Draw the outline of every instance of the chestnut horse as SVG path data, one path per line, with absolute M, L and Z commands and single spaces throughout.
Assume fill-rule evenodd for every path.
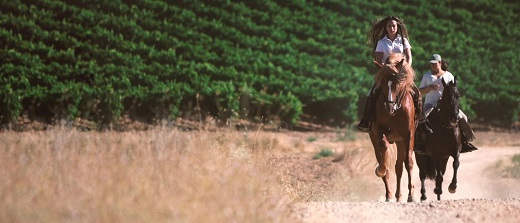
M 459 102 L 460 94 L 457 88 L 457 78 L 453 81 L 446 84 L 443 78 L 442 83 L 444 87 L 441 99 L 439 100 L 438 105 L 430 114 L 428 118 L 434 133 L 426 135 L 426 154 L 420 154 L 416 153 L 416 161 L 419 168 L 419 175 L 421 183 L 421 200 L 427 200 L 424 184 L 424 180 L 428 178 L 432 180 L 435 179 L 435 185 L 434 193 L 437 194 L 437 201 L 442 193 L 442 189 L 443 177 L 449 157 L 453 157 L 453 177 L 448 189 L 450 193 L 455 193 L 457 186 L 457 172 L 459 165 L 459 159 L 461 148 L 461 136 L 458 124 Z
M 413 99 L 410 93 L 414 84 L 415 74 L 414 70 L 406 61 L 402 54 L 393 54 L 388 57 L 385 65 L 379 70 L 375 78 L 376 85 L 375 89 L 380 89 L 380 93 L 376 98 L 376 116 L 371 128 L 369 135 L 373 145 L 378 165 L 375 172 L 378 177 L 382 177 L 386 191 L 386 201 L 390 201 L 392 197 L 389 187 L 389 177 L 387 163 L 390 157 L 389 150 L 389 145 L 395 143 L 397 147 L 397 158 L 395 164 L 395 169 L 397 184 L 395 196 L 397 201 L 401 201 L 401 188 L 400 183 L 403 170 L 403 162 L 408 174 L 408 202 L 413 202 L 414 186 L 412 182 L 414 137 L 417 124 L 414 119 L 415 109 Z

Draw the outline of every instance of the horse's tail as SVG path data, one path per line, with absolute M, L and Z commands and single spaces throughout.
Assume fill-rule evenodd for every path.
M 425 155 L 416 155 L 416 161 L 418 165 L 420 170 L 420 174 L 426 174 L 426 178 L 431 180 L 435 180 L 436 176 L 435 166 L 434 165 L 432 157 Z
M 426 178 L 432 180 L 434 180 L 436 177 L 436 173 L 435 168 L 432 157 L 428 156 L 426 156 L 426 168 L 425 170 L 426 174 Z

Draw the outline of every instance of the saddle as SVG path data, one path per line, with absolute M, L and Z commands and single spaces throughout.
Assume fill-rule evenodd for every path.
M 410 92 L 411 95 L 414 103 L 415 109 L 415 114 L 414 118 L 416 122 L 420 120 L 422 112 L 422 99 L 419 93 L 415 91 L 419 91 L 417 87 L 415 85 Z

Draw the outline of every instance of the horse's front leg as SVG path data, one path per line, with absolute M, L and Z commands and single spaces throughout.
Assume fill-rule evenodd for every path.
M 406 153 L 404 149 L 404 145 L 401 141 L 396 143 L 397 147 L 397 157 L 395 165 L 396 181 L 396 191 L 395 195 L 397 203 L 398 202 L 400 202 L 402 197 L 401 190 L 401 181 L 403 169 L 403 164 L 405 159 Z
M 387 140 L 385 135 L 381 134 L 377 134 L 377 139 L 372 139 L 374 143 L 374 141 L 378 142 L 374 144 L 375 149 L 376 156 L 378 163 L 378 165 L 375 170 L 375 174 L 379 177 L 383 177 L 387 175 L 388 169 L 386 166 L 387 159 L 388 155 L 388 146 L 389 144 Z
M 388 157 L 388 152 L 389 144 L 387 140 L 385 135 L 380 135 L 379 139 L 379 146 L 381 154 L 381 158 L 379 161 L 378 167 L 376 169 L 376 175 L 377 175 L 383 178 L 382 179 L 385 185 L 385 191 L 386 202 L 389 202 L 392 198 L 392 197 L 389 185 L 389 178 L 388 169 L 386 166 L 387 161 Z
M 437 194 L 437 199 L 440 200 L 440 195 L 441 197 L 442 191 L 443 175 L 445 174 L 446 166 L 448 158 L 444 158 L 435 162 L 435 164 L 437 167 L 436 181 L 436 188 L 434 189 L 434 193 Z
M 389 184 L 389 176 L 386 165 L 388 146 L 388 144 L 384 135 L 377 133 L 372 132 L 369 135 L 373 145 L 378 165 L 375 170 L 375 174 L 379 177 L 381 177 L 384 183 L 385 187 L 385 197 L 387 202 L 391 200 L 392 199 L 392 195 L 390 191 Z
M 454 156 L 452 157 L 454 158 L 453 165 L 453 176 L 452 181 L 449 186 L 448 189 L 450 193 L 455 193 L 457 188 L 457 171 L 460 164 L 459 159 L 460 153 L 458 153 Z
M 386 175 L 382 177 L 383 183 L 384 181 L 385 189 L 385 196 L 386 200 L 384 201 L 388 202 L 392 199 L 392 195 L 389 187 L 389 174 L 386 174 Z
M 414 189 L 415 189 L 412 178 L 413 174 L 414 161 L 413 160 L 413 151 L 414 139 L 413 134 L 412 136 L 408 142 L 406 150 L 405 163 L 405 167 L 407 171 L 408 177 L 408 198 L 407 202 L 414 202 Z

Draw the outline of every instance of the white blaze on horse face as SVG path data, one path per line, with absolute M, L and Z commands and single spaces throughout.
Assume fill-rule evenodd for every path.
M 388 102 L 390 102 L 393 109 L 393 110 L 397 110 L 397 103 L 391 103 L 394 101 L 393 98 L 391 86 L 392 86 L 392 81 L 388 81 Z
M 391 102 L 393 101 L 392 97 L 392 93 L 391 89 L 392 81 L 389 81 L 388 84 L 388 92 L 389 90 L 388 95 L 388 101 Z

